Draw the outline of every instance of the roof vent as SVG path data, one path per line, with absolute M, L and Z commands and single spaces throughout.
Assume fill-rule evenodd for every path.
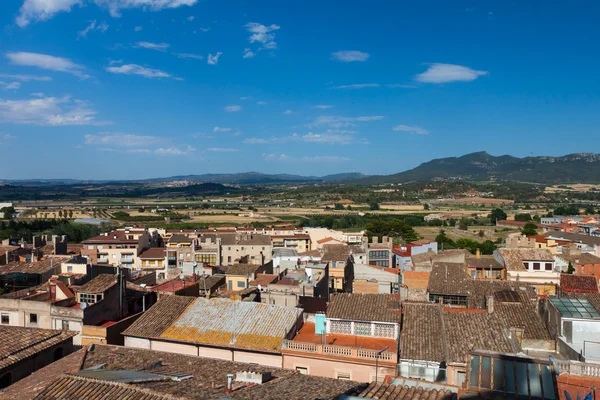
M 244 382 L 251 383 L 260 384 L 264 383 L 268 381 L 272 378 L 271 372 L 259 372 L 244 371 L 236 373 L 236 382 Z

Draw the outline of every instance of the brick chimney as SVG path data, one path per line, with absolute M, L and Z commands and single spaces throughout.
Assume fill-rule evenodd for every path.
M 487 298 L 487 302 L 486 300 L 487 306 L 488 314 L 492 314 L 494 311 L 494 296 L 492 295 L 488 295 Z

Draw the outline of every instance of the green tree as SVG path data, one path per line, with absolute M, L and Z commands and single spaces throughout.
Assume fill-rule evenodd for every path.
M 585 209 L 585 213 L 588 215 L 592 215 L 596 213 L 594 207 L 592 205 L 588 205 Z
M 380 206 L 379 203 L 372 201 L 374 202 L 370 202 L 369 205 L 370 210 L 374 211 L 376 210 L 380 210 Z
M 344 209 L 343 205 L 339 203 L 335 203 L 334 208 L 336 210 L 342 210 Z
M 569 274 L 573 274 L 575 273 L 575 269 L 570 261 L 568 264 L 568 267 L 566 273 Z
M 468 230 L 469 222 L 470 221 L 466 218 L 461 218 L 459 222 L 459 229 L 462 230 Z
M 63 216 L 63 211 L 61 210 L 59 210 L 58 214 L 59 218 L 62 218 Z
M 455 248 L 455 244 L 446 234 L 445 230 L 441 229 L 435 239 L 435 240 L 438 244 L 439 249 L 440 248 L 447 249 Z
M 424 210 L 430 210 L 430 206 L 429 203 L 425 203 L 424 206 Z
M 145 211 L 143 207 L 140 207 L 138 210 L 139 213 L 143 213 Z
M 537 234 L 537 229 L 538 229 L 536 224 L 532 222 L 527 222 L 529 223 L 526 223 L 521 231 L 522 234 L 526 236 L 532 236 Z
M 527 213 L 522 213 L 524 214 L 516 214 L 515 217 L 515 221 L 524 222 L 528 222 L 532 220 L 532 216 L 531 215 Z
M 489 218 L 494 226 L 496 223 L 496 221 L 501 220 L 505 220 L 507 219 L 507 215 L 502 209 L 496 208 L 498 209 L 494 209 L 489 215 Z
M 483 238 L 485 235 L 485 234 L 484 230 L 480 230 L 478 234 L 479 237 Z
M 350 210 L 348 211 L 352 210 L 352 206 L 350 205 L 348 205 L 347 208 L 347 210 Z

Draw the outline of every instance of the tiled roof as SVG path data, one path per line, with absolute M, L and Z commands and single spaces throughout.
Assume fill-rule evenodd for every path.
M 400 339 L 400 358 L 414 360 L 423 360 L 440 362 L 446 360 L 444 343 L 443 338 L 443 329 L 441 315 L 441 306 L 437 304 L 427 303 L 410 303 L 406 302 L 402 304 L 403 324 Z
M 150 260 L 164 259 L 165 257 L 165 248 L 149 248 L 139 255 L 138 258 L 143 259 L 152 259 Z
M 219 235 L 221 238 L 223 246 L 240 245 L 259 246 L 271 246 L 272 244 L 270 235 L 244 233 L 242 234 L 223 234 Z
M 132 239 L 128 239 L 128 234 L 124 231 L 119 230 L 115 230 L 106 234 L 102 234 L 98 236 L 87 239 L 81 242 L 84 244 L 95 244 L 112 243 L 116 243 L 137 244 L 138 240 Z
M 524 271 L 525 269 L 522 261 L 554 261 L 554 258 L 551 252 L 547 249 L 538 249 L 522 248 L 514 249 L 499 249 L 498 252 L 504 260 L 504 264 L 507 270 L 512 271 Z
M 468 284 L 466 268 L 465 264 L 455 263 L 435 263 L 432 268 L 429 279 L 428 288 L 427 287 L 429 293 L 437 294 L 460 295 L 468 295 Z
M 360 321 L 393 322 L 399 323 L 401 316 L 400 300 L 399 295 L 387 294 L 367 294 L 345 293 L 332 294 L 327 312 L 329 318 Z
M 467 264 L 469 267 L 489 270 L 490 269 L 499 270 L 504 269 L 504 266 L 497 261 L 493 256 L 489 255 L 483 255 L 479 257 L 467 257 Z
M 579 254 L 573 254 L 569 255 L 563 254 L 556 256 L 563 259 L 568 262 L 570 262 L 574 265 L 593 264 L 600 264 L 600 258 L 592 254 L 588 253 L 583 253 Z
M 338 241 L 332 237 L 327 237 L 317 240 L 317 243 L 320 244 L 326 243 L 330 241 Z
M 346 261 L 350 255 L 350 249 L 348 245 L 342 244 L 336 245 L 323 245 L 323 253 L 321 261 L 325 262 L 334 261 Z
M 78 291 L 80 293 L 99 293 L 103 292 L 107 290 L 117 283 L 118 276 L 111 274 L 100 274 L 91 280 L 80 287 Z
M 278 351 L 282 341 L 292 330 L 303 310 L 297 308 L 278 306 L 252 302 L 244 302 L 218 298 L 209 299 L 201 298 L 192 298 L 188 306 L 183 309 L 170 311 L 172 315 L 168 319 L 163 316 L 160 324 L 155 323 L 164 312 L 159 306 L 168 299 L 163 299 L 153 306 L 128 329 L 123 333 L 128 336 L 147 337 L 158 337 L 162 339 L 189 342 L 199 344 L 208 344 L 229 347 L 238 347 L 269 351 Z M 143 331 L 147 324 L 154 324 L 155 328 L 150 335 Z
M 180 234 L 174 234 L 168 239 L 168 243 L 192 243 L 193 241 L 191 238 L 186 235 Z
M 194 297 L 174 296 L 167 296 L 163 298 L 149 309 L 127 329 L 123 333 L 124 335 L 144 338 L 157 337 L 161 335 L 184 311 L 194 301 Z
M 327 300 L 324 298 L 319 298 L 308 296 L 298 296 L 298 303 L 297 307 L 303 309 L 305 313 L 312 313 L 314 314 L 320 312 L 325 313 L 327 309 Z
M 252 286 L 256 286 L 260 285 L 265 288 L 268 284 L 272 283 L 277 280 L 278 276 L 277 274 L 258 274 L 255 280 L 251 281 L 249 284 Z
M 549 232 L 543 236 L 554 238 L 571 242 L 582 243 L 587 245 L 600 246 L 600 237 L 598 237 L 576 233 L 566 232 Z
M 561 289 L 568 291 L 598 293 L 598 285 L 597 278 L 593 275 L 583 275 L 565 274 L 561 274 L 560 281 L 560 285 Z
M 230 266 L 222 266 L 223 272 L 227 275 L 246 276 L 247 274 L 252 275 L 256 274 L 258 270 L 263 267 L 260 265 L 248 264 L 238 263 Z
M 61 263 L 66 262 L 72 258 L 69 256 L 62 257 L 58 256 L 50 256 L 44 258 L 41 260 L 30 263 L 22 262 L 12 262 L 6 265 L 0 267 L 0 275 L 6 275 L 14 273 L 41 274 L 51 271 L 60 267 Z
M 22 360 L 32 356 L 46 349 L 61 343 L 76 335 L 76 333 L 72 332 L 10 326 L 0 326 L 0 370 L 1 370 Z
M 198 279 L 199 285 L 199 289 L 202 290 L 206 289 L 208 291 L 213 291 L 226 283 L 226 279 L 225 275 L 216 274 L 214 275 L 210 275 L 202 276 Z
M 417 266 L 419 264 L 427 264 L 427 263 L 431 264 L 436 254 L 434 251 L 429 250 L 429 251 L 411 256 L 411 258 L 413 265 Z
M 457 395 L 449 390 L 425 389 L 422 387 L 418 387 L 403 385 L 398 385 L 383 383 L 371 382 L 367 388 L 366 388 L 356 396 L 360 398 L 387 400 L 423 400 L 427 399 L 438 400 L 453 400 L 458 398 Z

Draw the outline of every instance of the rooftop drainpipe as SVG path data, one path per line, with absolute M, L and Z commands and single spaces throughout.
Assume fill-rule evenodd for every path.
M 233 374 L 227 374 L 227 386 L 225 390 L 226 393 L 230 393 L 234 390 L 232 389 L 233 383 Z

